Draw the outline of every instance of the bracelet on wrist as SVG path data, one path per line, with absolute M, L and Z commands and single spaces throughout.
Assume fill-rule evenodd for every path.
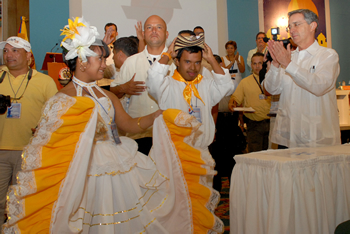
M 172 59 L 171 55 L 169 53 L 165 52 L 163 52 L 161 56 L 162 59 L 163 56 L 167 56 L 169 59 L 170 61 Z
M 142 130 L 144 131 L 147 130 L 141 127 L 140 121 L 142 117 L 139 117 L 137 123 L 138 127 Z

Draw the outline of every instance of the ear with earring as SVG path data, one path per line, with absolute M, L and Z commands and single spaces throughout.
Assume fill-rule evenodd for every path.
M 81 72 L 84 72 L 86 68 L 86 67 L 80 59 L 80 68 L 79 68 Z

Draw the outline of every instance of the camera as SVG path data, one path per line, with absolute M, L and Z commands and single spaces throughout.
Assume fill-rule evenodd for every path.
M 287 49 L 287 45 L 291 43 L 290 40 L 290 38 L 282 40 L 278 40 L 277 37 L 277 36 L 281 34 L 280 33 L 279 27 L 275 27 L 277 28 L 271 28 L 272 39 L 275 41 L 282 41 L 285 48 Z M 266 56 L 267 60 L 271 62 L 273 60 L 269 52 L 268 52 Z M 271 39 L 266 37 L 263 39 L 265 43 L 266 43 Z
M 0 114 L 4 114 L 7 110 L 7 108 L 11 106 L 11 100 L 10 96 L 8 96 L 0 94 Z
M 275 27 L 277 28 L 271 28 L 271 33 L 273 37 L 273 40 L 277 40 L 277 35 L 280 35 L 279 27 Z

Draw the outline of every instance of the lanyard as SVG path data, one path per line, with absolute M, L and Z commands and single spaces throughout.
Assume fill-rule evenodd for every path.
M 86 83 L 80 80 L 79 80 L 75 77 L 73 77 L 73 83 L 77 91 L 77 96 L 79 93 L 82 97 L 82 90 L 83 90 L 89 95 L 97 101 L 97 102 L 102 108 L 110 119 L 109 125 L 110 125 L 111 132 L 113 136 L 114 141 L 116 144 L 120 144 L 121 143 L 118 132 L 116 124 L 114 120 L 115 116 L 114 114 L 112 119 L 106 110 L 100 102 L 99 102 L 97 97 L 92 88 L 93 87 L 94 87 L 99 91 L 108 99 L 109 106 L 111 109 L 111 101 L 108 97 L 96 84 L 96 82 L 90 83 Z M 78 87 L 78 91 L 77 88 L 75 85 L 79 86 Z M 88 89 L 87 91 L 85 88 L 85 87 Z M 99 112 L 101 113 L 100 110 L 99 108 Z
M 261 86 L 255 77 L 253 73 L 253 76 L 260 89 L 262 93 L 263 94 L 264 94 L 263 90 Z
M 196 107 L 195 105 L 196 109 L 198 107 L 197 103 L 198 99 L 198 97 L 196 97 Z M 198 78 L 197 80 L 197 91 L 198 89 Z M 193 107 L 192 102 L 192 98 L 191 101 L 191 107 Z M 185 82 L 185 84 L 186 84 L 186 83 Z
M 3 73 L 0 79 L 0 85 L 2 83 L 6 75 L 6 71 L 3 71 Z
M 74 77 L 73 78 L 73 83 L 78 86 L 83 90 L 89 95 L 97 101 L 97 102 L 102 108 L 107 115 L 108 117 L 109 115 L 108 113 L 103 106 L 98 100 L 97 96 L 96 95 L 92 89 L 93 86 L 94 87 L 98 89 L 104 96 L 108 98 L 99 88 L 96 84 L 96 83 L 91 84 L 87 84 L 86 83 L 79 80 Z M 112 118 L 110 118 L 110 123 L 108 124 L 111 124 L 113 119 L 113 123 L 114 121 L 114 117 Z M 84 86 L 89 85 L 88 87 L 89 91 L 84 88 L 86 87 Z M 77 93 L 81 93 L 79 92 L 77 91 Z M 82 92 L 80 95 L 82 96 Z M 91 85 L 92 87 L 90 87 Z M 92 91 L 92 95 L 91 93 Z
M 12 90 L 14 94 L 14 98 L 11 98 L 11 99 L 16 101 L 20 100 L 23 96 L 27 88 L 29 82 L 32 77 L 32 69 L 30 68 L 28 72 L 22 80 L 22 81 L 20 85 L 16 92 L 14 90 L 12 86 L 11 81 L 8 73 L 8 76 L 9 82 Z M 26 77 L 28 78 L 26 86 L 22 94 L 19 98 L 16 98 L 17 94 L 19 91 L 23 83 L 23 82 L 26 78 Z

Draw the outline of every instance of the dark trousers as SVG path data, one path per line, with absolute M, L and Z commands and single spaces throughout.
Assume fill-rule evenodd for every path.
M 134 140 L 137 142 L 138 146 L 138 151 L 146 155 L 147 157 L 149 153 L 152 146 L 152 137 L 144 137 L 146 138 L 141 138 Z
M 238 126 L 238 112 L 230 113 L 226 113 L 219 112 L 217 121 L 216 126 L 216 137 L 214 142 L 209 146 L 209 150 L 216 163 L 215 170 L 219 173 L 214 177 L 213 184 L 214 189 L 220 192 L 222 185 L 221 183 L 222 177 L 227 177 L 231 180 L 231 175 L 235 162 L 233 156 L 237 154 L 242 152 L 237 152 L 236 147 L 237 141 L 236 143 L 234 139 L 235 131 L 237 131 L 237 127 L 240 130 Z
M 270 121 L 271 120 L 267 119 L 260 121 L 254 121 L 246 117 L 244 119 L 247 125 L 247 136 L 248 148 L 249 152 L 254 152 L 268 149 L 268 139 L 270 127 Z

